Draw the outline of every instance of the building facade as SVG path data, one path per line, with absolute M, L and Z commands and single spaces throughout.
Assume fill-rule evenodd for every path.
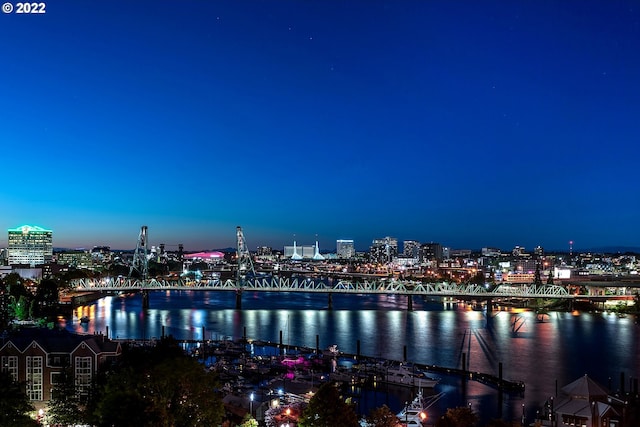
M 284 258 L 290 258 L 294 260 L 308 259 L 312 259 L 315 253 L 315 245 L 296 245 L 294 246 L 284 246 L 283 250 L 284 254 Z
M 0 348 L 1 369 L 10 374 L 14 381 L 26 384 L 26 393 L 30 400 L 36 403 L 50 400 L 52 389 L 60 379 L 65 371 L 72 375 L 76 386 L 76 393 L 82 398 L 87 398 L 94 378 L 102 365 L 120 356 L 122 348 L 118 342 L 111 341 L 101 335 L 76 335 L 64 330 L 32 329 L 25 329 L 11 334 Z
M 378 239 L 374 239 L 370 248 L 370 255 L 371 261 L 381 263 L 387 263 L 392 261 L 398 254 L 398 242 L 397 238 L 388 236 L 387 237 Z
M 419 255 L 420 262 L 427 262 L 434 261 L 438 263 L 443 260 L 443 249 L 441 243 L 429 242 L 421 245 Z
M 346 239 L 348 240 L 342 239 L 336 241 L 336 254 L 339 259 L 350 259 L 354 257 L 355 253 L 354 240 Z
M 8 261 L 9 265 L 24 264 L 32 266 L 48 263 L 52 261 L 53 254 L 52 231 L 36 226 L 23 225 L 23 226 L 8 230 Z
M 407 257 L 417 258 L 419 255 L 420 246 L 420 242 L 416 240 L 404 240 L 403 245 L 403 254 L 406 258 Z

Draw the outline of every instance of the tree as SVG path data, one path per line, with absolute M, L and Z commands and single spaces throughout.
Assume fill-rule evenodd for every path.
M 322 427 L 337 426 L 356 427 L 359 425 L 357 415 L 352 405 L 348 404 L 342 399 L 335 383 L 333 382 L 327 382 L 322 385 L 314 396 L 310 400 L 298 421 L 299 427 Z
M 218 387 L 217 375 L 204 369 L 201 364 L 186 355 L 172 339 L 162 339 L 156 347 L 128 350 L 122 354 L 123 362 L 120 368 L 106 374 L 106 381 L 98 390 L 95 400 L 91 405 L 96 424 L 107 426 L 184 426 L 219 425 L 224 415 L 224 411 L 221 398 L 215 391 Z
M 553 272 L 553 266 L 551 266 L 549 272 L 547 279 L 547 285 L 553 286 L 554 285 Z
M 92 411 L 95 418 L 91 423 L 103 426 L 122 426 L 133 425 L 142 426 L 149 425 L 146 414 L 150 405 L 140 393 L 137 373 L 129 368 L 125 368 L 117 372 L 108 374 L 107 381 L 100 389 L 99 396 L 96 402 L 91 402 L 91 406 L 95 406 Z
M 243 420 L 242 424 L 240 424 L 240 427 L 258 427 L 259 425 L 257 421 L 249 414 L 247 414 Z
M 30 304 L 26 296 L 22 295 L 17 299 L 12 295 L 10 297 L 10 301 L 8 309 L 10 318 L 14 318 L 21 321 L 27 319 L 29 315 L 30 309 Z
M 465 407 L 457 407 L 455 408 L 449 408 L 444 416 L 440 418 L 436 424 L 436 427 L 472 427 L 478 422 L 478 416 L 471 408 Z
M 59 295 L 58 290 L 58 284 L 56 280 L 50 279 L 43 279 L 37 286 L 36 294 L 36 298 L 39 302 L 50 303 L 54 303 L 58 302 Z
M 53 387 L 51 400 L 49 401 L 47 413 L 52 424 L 73 425 L 79 424 L 83 419 L 84 412 L 77 395 L 74 380 L 70 369 L 65 369 L 60 374 L 57 380 Z
M 15 382 L 9 373 L 4 371 L 0 371 L 0 426 L 11 426 L 26 427 L 39 426 L 38 422 L 29 417 L 28 413 L 34 410 L 34 408 L 23 389 L 19 384 Z
M 540 266 L 539 262 L 536 262 L 536 267 L 534 277 L 534 285 L 538 286 L 542 286 L 542 281 L 541 277 Z
M 367 417 L 367 421 L 370 426 L 375 427 L 397 427 L 401 420 L 392 412 L 388 406 L 384 405 L 373 409 Z
M 7 290 L 9 294 L 17 299 L 21 296 L 27 296 L 29 293 L 23 283 L 23 281 L 19 274 L 15 273 L 9 273 L 4 279 L 4 283 Z

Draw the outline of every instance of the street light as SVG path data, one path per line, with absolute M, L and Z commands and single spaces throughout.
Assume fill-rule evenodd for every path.
M 253 408 L 254 394 L 253 391 L 250 395 L 250 414 L 252 418 L 253 416 Z

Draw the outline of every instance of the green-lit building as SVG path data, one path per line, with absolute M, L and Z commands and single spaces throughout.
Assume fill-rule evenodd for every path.
M 32 266 L 51 262 L 53 254 L 52 231 L 36 226 L 23 225 L 23 226 L 8 230 L 8 261 L 10 265 L 25 264 Z

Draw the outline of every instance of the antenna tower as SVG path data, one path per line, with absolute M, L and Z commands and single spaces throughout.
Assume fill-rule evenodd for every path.
M 143 280 L 148 278 L 148 253 L 147 226 L 142 226 L 139 235 L 136 248 L 131 266 L 129 275 L 131 276 L 134 270 L 138 272 Z
M 237 273 L 238 279 L 243 278 L 250 271 L 255 277 L 255 272 L 253 264 L 249 250 L 247 248 L 242 229 L 239 225 L 236 229 L 237 239 L 237 260 L 238 268 Z
M 572 254 L 573 248 L 573 243 L 575 243 L 571 240 L 570 242 L 569 240 L 569 255 L 571 258 Z

